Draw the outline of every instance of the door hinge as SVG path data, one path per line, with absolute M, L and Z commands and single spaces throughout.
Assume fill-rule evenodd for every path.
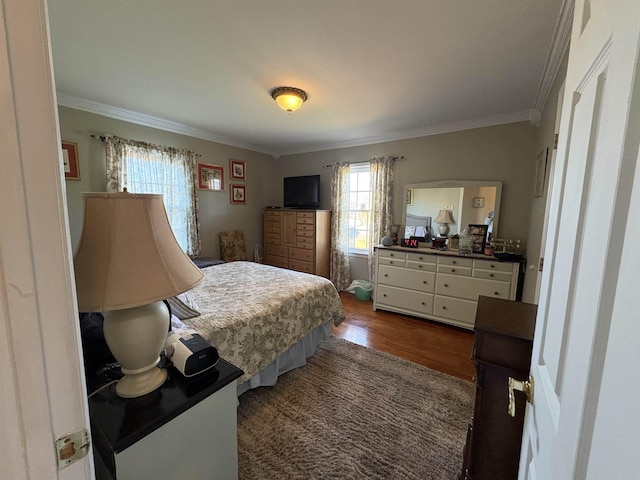
M 89 434 L 86 428 L 82 428 L 82 429 L 68 434 L 56 440 L 56 446 L 58 469 L 59 470 L 83 458 L 89 452 L 90 442 Z
M 555 135 L 554 133 L 554 139 L 553 148 L 554 150 L 558 148 L 558 142 L 559 136 L 557 132 Z
M 541 273 L 543 271 L 544 261 L 544 257 L 541 257 L 539 260 L 539 265 L 538 269 Z

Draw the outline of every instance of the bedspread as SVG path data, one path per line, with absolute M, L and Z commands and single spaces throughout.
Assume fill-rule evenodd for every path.
M 242 369 L 245 374 L 237 381 L 240 383 L 247 380 L 282 354 L 314 328 L 328 321 L 337 325 L 344 319 L 345 315 L 340 298 L 333 284 L 325 278 L 257 263 L 239 261 L 203 268 L 205 277 L 201 283 L 189 292 L 200 308 L 201 315 L 183 322 L 198 331 L 216 347 L 221 357 Z

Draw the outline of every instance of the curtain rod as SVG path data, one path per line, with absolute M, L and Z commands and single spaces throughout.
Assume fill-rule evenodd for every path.
M 367 163 L 368 161 L 364 160 L 366 161 L 358 161 L 340 162 L 336 162 L 329 164 L 322 165 L 323 168 L 329 168 L 339 163 L 355 164 L 358 163 Z M 406 158 L 403 156 L 395 156 L 391 158 L 395 161 L 396 160 L 402 160 Z
M 104 142 L 106 141 L 106 137 L 107 136 L 101 135 L 90 134 L 90 137 L 96 139 L 100 140 L 100 141 Z M 195 154 L 196 157 L 200 157 L 203 155 L 196 153 Z M 146 143 L 145 141 L 144 143 Z

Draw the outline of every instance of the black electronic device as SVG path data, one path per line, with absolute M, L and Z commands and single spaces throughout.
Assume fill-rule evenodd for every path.
M 320 198 L 320 175 L 310 175 L 308 176 L 284 177 L 284 208 L 318 209 Z

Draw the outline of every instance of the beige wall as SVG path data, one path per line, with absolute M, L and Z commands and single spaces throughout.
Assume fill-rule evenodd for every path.
M 549 178 L 556 152 L 553 148 L 559 96 L 560 89 L 565 79 L 568 58 L 568 54 L 566 54 L 551 90 L 541 118 L 538 130 L 538 136 L 535 149 L 536 157 L 541 154 L 545 155 L 548 148 L 549 154 L 547 162 L 545 183 L 543 196 L 533 198 L 526 254 L 527 266 L 523 290 L 522 301 L 529 303 L 537 303 L 536 285 L 540 255 L 546 205 L 548 192 Z
M 225 166 L 225 192 L 198 191 L 199 211 L 202 245 L 202 256 L 220 257 L 217 233 L 230 228 L 243 230 L 250 259 L 256 242 L 262 243 L 262 207 L 276 201 L 274 189 L 274 160 L 271 156 L 183 135 L 167 132 L 61 106 L 59 112 L 62 140 L 77 143 L 81 177 L 79 181 L 66 180 L 66 189 L 72 245 L 74 250 L 81 234 L 83 210 L 81 192 L 94 191 L 104 191 L 106 173 L 104 144 L 98 140 L 90 138 L 90 135 L 114 134 L 126 138 L 191 150 L 201 155 L 198 161 Z M 247 181 L 238 183 L 247 185 L 247 205 L 231 205 L 229 197 L 229 162 L 232 158 L 247 162 Z
M 393 214 L 395 223 L 403 223 L 403 188 L 404 184 L 443 180 L 478 180 L 501 181 L 503 185 L 500 215 L 499 237 L 520 239 L 524 250 L 529 235 L 537 128 L 529 122 L 515 123 L 377 144 L 281 157 L 276 163 L 276 184 L 281 184 L 283 176 L 321 174 L 321 208 L 330 210 L 330 176 L 328 168 L 322 168 L 325 164 L 347 161 L 351 162 L 364 161 L 376 156 L 389 155 L 405 156 L 405 158 L 396 162 L 395 171 Z M 352 278 L 368 278 L 366 263 L 360 259 L 351 259 Z M 281 187 L 277 189 L 277 204 L 282 205 Z

